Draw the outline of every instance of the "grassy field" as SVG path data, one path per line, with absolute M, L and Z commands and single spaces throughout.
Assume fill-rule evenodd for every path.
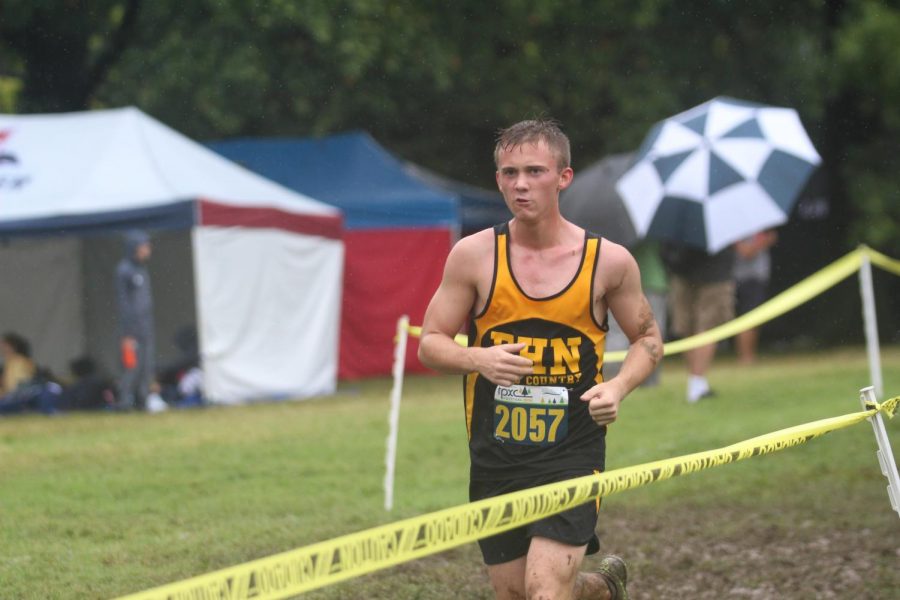
M 410 516 L 466 502 L 467 459 L 459 377 L 408 377 L 404 390 L 394 512 L 384 512 L 382 482 L 390 380 L 380 379 L 342 387 L 337 396 L 315 400 L 158 414 L 89 414 L 0 418 L 0 598 L 110 598 Z M 870 425 L 862 423 L 792 449 L 625 492 L 605 499 L 599 527 L 604 551 L 621 553 L 631 564 L 633 598 L 895 598 L 900 585 L 900 522 L 888 503 Z M 807 354 L 764 357 L 756 367 L 740 367 L 724 356 L 710 375 L 719 397 L 693 406 L 684 402 L 685 371 L 678 357 L 665 359 L 660 386 L 640 389 L 629 398 L 609 435 L 609 469 L 715 448 L 789 426 L 859 410 L 858 389 L 867 384 L 868 372 L 863 348 Z M 491 598 L 476 546 L 468 546 L 305 595 L 313 599 L 363 598 L 406 599 Z M 886 395 L 900 395 L 900 347 L 882 352 Z M 897 457 L 900 450 L 900 417 L 887 423 Z

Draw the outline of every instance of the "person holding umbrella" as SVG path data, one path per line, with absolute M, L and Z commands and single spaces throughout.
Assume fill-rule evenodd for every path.
M 771 261 L 770 248 L 777 242 L 777 233 L 773 228 L 755 234 L 735 243 L 737 254 L 734 273 L 736 285 L 736 300 L 737 316 L 742 315 L 762 304 L 767 299 L 769 282 L 771 274 Z M 737 334 L 735 344 L 738 361 L 742 364 L 748 365 L 755 362 L 760 329 L 756 327 Z
M 664 243 L 661 256 L 670 274 L 670 304 L 673 332 L 680 337 L 687 337 L 701 333 L 733 319 L 735 314 L 735 282 L 733 276 L 735 257 L 734 247 L 730 246 L 712 255 L 703 250 L 672 243 Z M 717 344 L 713 343 L 689 350 L 685 354 L 688 371 L 686 398 L 690 404 L 715 395 L 707 379 L 707 374 L 717 352 Z
M 734 312 L 733 244 L 754 233 L 786 223 L 798 195 L 822 160 L 803 127 L 797 112 L 792 108 L 770 106 L 727 97 L 718 97 L 653 125 L 637 153 L 634 162 L 615 185 L 639 235 L 675 243 L 669 247 L 669 270 L 674 274 L 671 291 L 675 311 L 688 314 L 673 315 L 673 328 L 683 335 L 699 332 L 730 319 Z M 691 403 L 711 393 L 704 375 L 716 352 L 713 344 L 688 353 L 689 380 L 687 398 Z
M 448 257 L 442 281 L 426 311 L 418 356 L 425 365 L 443 372 L 464 374 L 464 402 L 470 454 L 470 499 L 474 501 L 604 470 L 606 428 L 617 419 L 622 400 L 650 374 L 662 356 L 662 340 L 650 305 L 642 291 L 638 264 L 623 246 L 599 238 L 561 217 L 558 196 L 573 180 L 568 139 L 553 121 L 523 121 L 501 132 L 495 147 L 496 181 L 514 219 L 459 240 Z M 600 562 L 596 573 L 579 572 L 584 556 L 600 550 L 595 532 L 599 501 L 478 541 L 497 599 L 536 598 L 627 599 L 627 571 L 623 559 L 609 555 Z M 631 342 L 627 357 L 617 376 L 604 381 L 602 363 L 608 310 L 613 314 Z M 470 323 L 469 347 L 461 347 L 453 339 L 468 319 Z

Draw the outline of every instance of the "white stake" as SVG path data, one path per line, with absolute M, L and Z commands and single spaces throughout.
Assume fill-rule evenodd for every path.
M 405 366 L 409 319 L 407 315 L 403 315 L 398 319 L 394 360 L 392 371 L 393 377 L 393 385 L 390 398 L 389 425 L 389 433 L 387 439 L 387 447 L 385 460 L 386 470 L 384 481 L 385 497 L 384 504 L 385 510 L 390 511 L 393 505 L 394 480 L 398 437 L 400 405 Z
M 872 417 L 868 418 L 873 428 L 878 448 L 877 455 L 882 472 L 889 482 L 887 489 L 892 508 L 900 515 L 900 477 L 884 424 L 881 413 L 877 413 Z M 873 408 L 877 399 L 872 385 L 860 390 L 860 400 L 865 411 Z
M 880 348 L 877 325 L 876 311 L 873 288 L 871 262 L 865 247 L 863 246 L 859 274 L 865 334 L 870 373 L 870 380 L 874 388 L 876 397 L 883 398 L 883 387 L 880 357 Z

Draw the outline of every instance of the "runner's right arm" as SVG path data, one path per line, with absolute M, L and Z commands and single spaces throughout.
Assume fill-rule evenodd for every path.
M 426 311 L 422 328 L 418 357 L 423 364 L 433 369 L 446 373 L 462 374 L 477 371 L 495 384 L 507 386 L 517 383 L 521 377 L 532 372 L 532 361 L 517 354 L 524 348 L 524 344 L 506 344 L 485 348 L 459 346 L 454 339 L 462 327 L 476 302 L 478 294 L 478 266 L 484 264 L 485 256 L 493 256 L 492 246 L 485 252 L 485 235 L 477 234 L 460 240 L 451 251 L 446 263 L 443 278 Z

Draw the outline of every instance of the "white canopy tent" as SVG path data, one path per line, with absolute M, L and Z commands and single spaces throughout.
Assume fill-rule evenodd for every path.
M 36 361 L 62 373 L 72 358 L 89 354 L 114 374 L 118 369 L 118 339 L 113 282 L 114 267 L 124 252 L 119 236 L 128 229 L 143 228 L 151 233 L 155 250 L 150 262 L 160 361 L 165 362 L 174 349 L 166 346 L 180 326 L 197 325 L 206 392 L 213 402 L 232 403 L 272 397 L 305 397 L 333 392 L 336 384 L 338 331 L 343 254 L 341 211 L 249 172 L 132 107 L 111 110 L 45 115 L 0 115 L 0 331 L 14 330 L 31 340 Z

